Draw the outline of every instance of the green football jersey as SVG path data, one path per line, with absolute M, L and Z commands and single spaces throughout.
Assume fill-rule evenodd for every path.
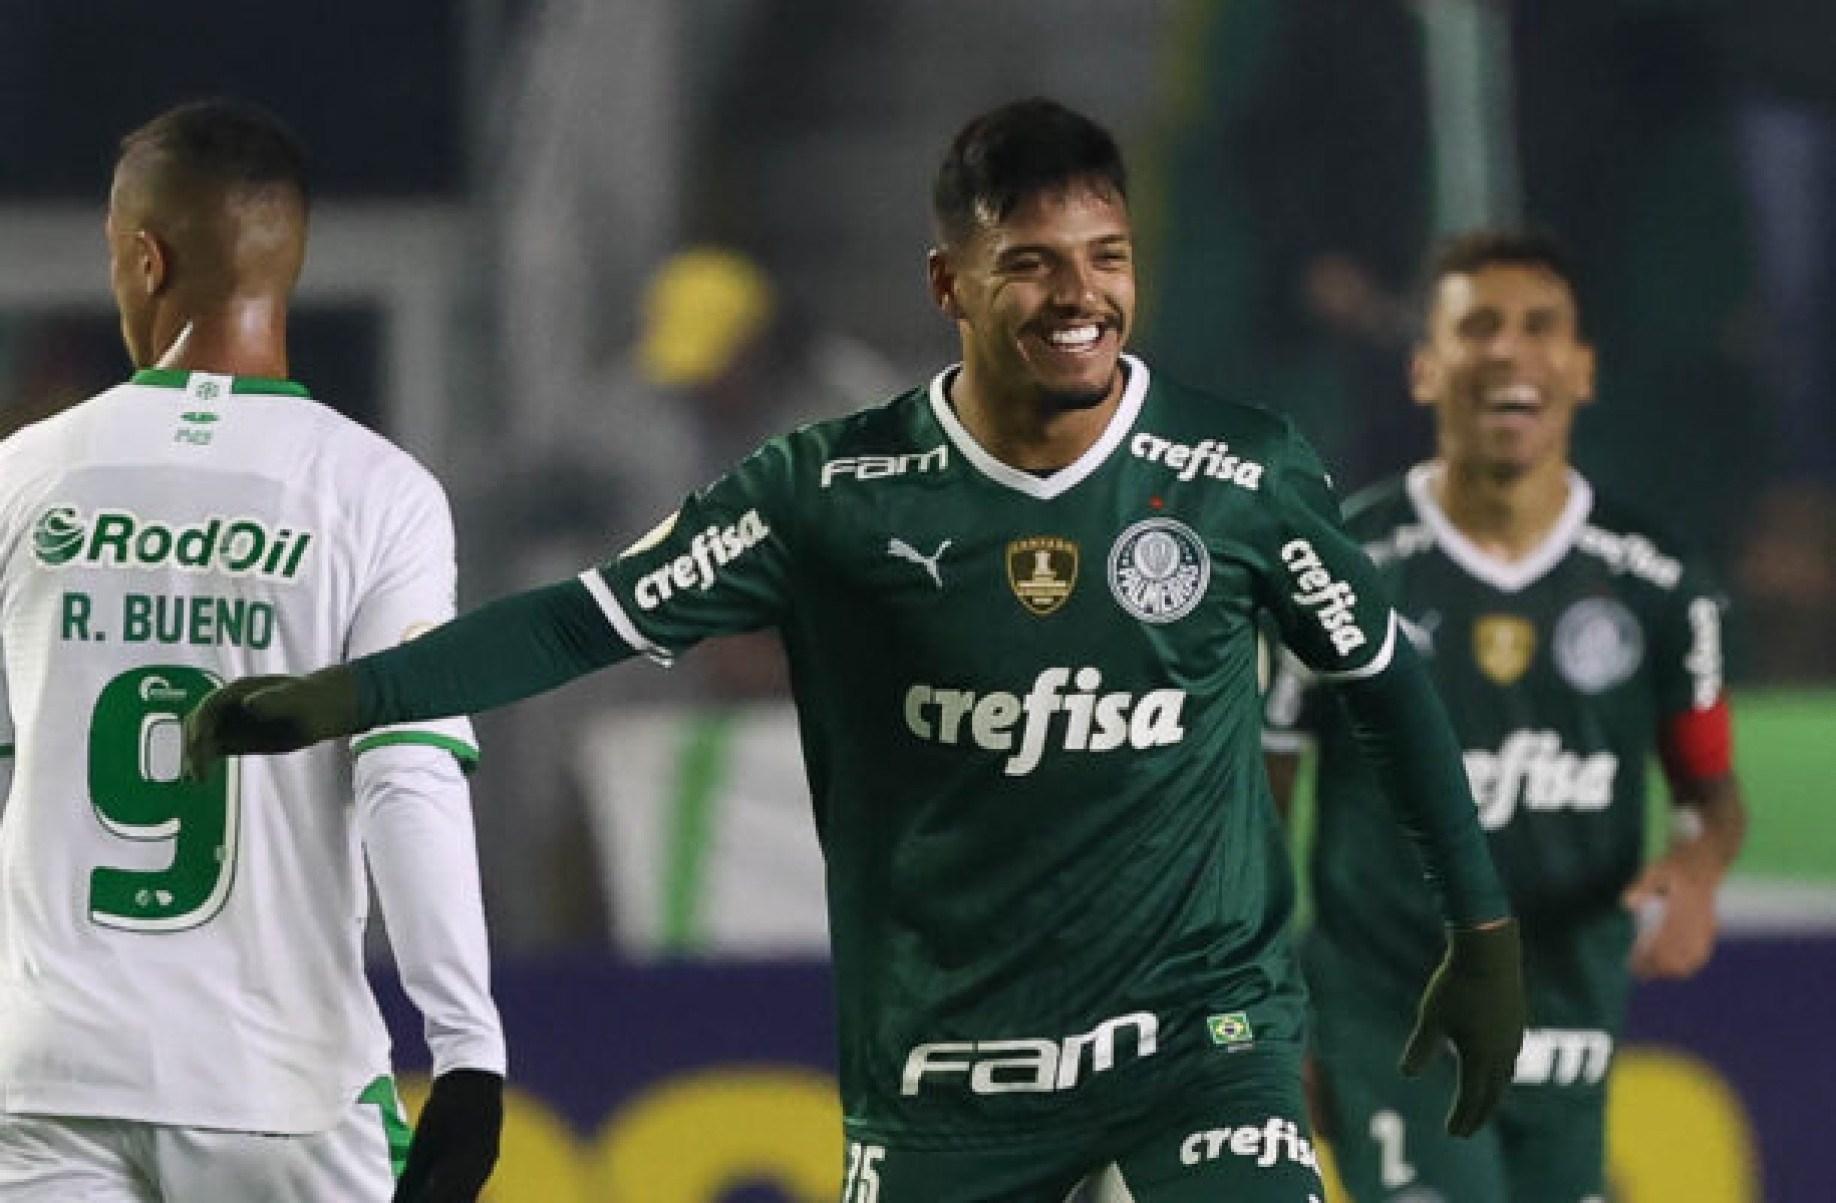
M 826 880 L 839 1005 L 841 1087 L 851 1136 L 917 1147 L 1005 1141 L 1130 1117 L 1228 1071 L 1233 1052 L 1296 1049 L 1304 1005 L 1286 934 L 1294 892 L 1259 753 L 1258 621 L 1267 614 L 1315 671 L 1353 677 L 1381 671 L 1402 639 L 1369 560 L 1340 526 L 1337 505 L 1315 456 L 1283 418 L 1176 386 L 1128 357 L 1120 410 L 1089 452 L 1061 470 L 1032 475 L 996 461 L 961 426 L 947 398 L 951 372 L 882 406 L 774 439 L 630 550 L 582 578 L 625 641 L 664 662 L 704 637 L 775 625 L 788 653 Z
M 1405 633 L 1426 657 L 1461 741 L 1478 814 L 1524 935 L 1530 1028 L 1518 1069 L 1519 1082 L 1597 1082 L 1604 1074 L 1629 990 L 1627 960 L 1635 924 L 1619 899 L 1639 870 L 1644 839 L 1647 768 L 1667 719 L 1721 702 L 1721 602 L 1702 575 L 1645 525 L 1600 501 L 1578 474 L 1556 527 L 1536 554 L 1508 564 L 1485 554 L 1452 525 L 1433 499 L 1434 465 L 1354 499 L 1347 522 L 1383 573 Z M 1317 734 L 1317 831 L 1310 868 L 1316 915 L 1305 952 L 1320 1007 L 1405 1013 L 1442 950 L 1442 925 L 1387 803 L 1358 757 L 1345 718 L 1306 687 L 1304 668 L 1285 662 L 1277 671 L 1267 698 L 1268 747 L 1290 751 Z

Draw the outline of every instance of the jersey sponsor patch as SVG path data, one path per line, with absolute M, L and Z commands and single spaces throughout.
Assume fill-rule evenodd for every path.
M 1258 491 L 1265 469 L 1261 463 L 1232 454 L 1227 443 L 1209 439 L 1190 445 L 1145 432 L 1134 434 L 1129 448 L 1135 457 L 1164 466 L 1176 474 L 1177 480 L 1190 481 L 1201 476 L 1230 483 L 1249 491 Z
M 1580 550 L 1604 560 L 1614 572 L 1629 574 L 1666 589 L 1674 589 L 1682 580 L 1682 567 L 1679 561 L 1660 552 L 1653 542 L 1641 535 L 1616 533 L 1592 526 L 1585 526 L 1579 534 L 1574 545 Z
M 1612 804 L 1619 761 L 1611 752 L 1584 754 L 1568 751 L 1556 731 L 1511 731 L 1497 751 L 1471 750 L 1464 752 L 1464 762 L 1482 828 L 1493 831 L 1508 824 L 1520 808 L 1535 812 L 1573 811 L 1588 812 L 1605 810 Z
M 1333 577 L 1310 541 L 1296 538 L 1282 546 L 1280 555 L 1298 591 L 1292 594 L 1292 601 L 1315 616 L 1337 655 L 1343 657 L 1368 643 L 1367 637 L 1357 624 L 1355 609 L 1358 597 L 1350 585 Z
M 1701 597 L 1691 601 L 1688 610 L 1688 618 L 1691 631 L 1691 643 L 1683 664 L 1692 677 L 1692 704 L 1699 710 L 1707 710 L 1722 696 L 1724 669 L 1720 605 L 1713 598 Z
M 1603 1030 L 1534 1028 L 1525 1031 L 1514 1069 L 1513 1083 L 1520 1085 L 1556 1085 L 1597 1084 L 1605 1080 L 1612 1060 L 1615 1042 L 1609 1033 Z
M 1181 716 L 1187 696 L 1181 689 L 1159 689 L 1138 697 L 1128 692 L 1099 693 L 1103 674 L 1095 667 L 1070 668 L 1056 667 L 1042 670 L 1024 696 L 1001 690 L 982 693 L 921 683 L 911 685 L 904 694 L 903 712 L 906 729 L 918 739 L 947 746 L 968 745 L 985 751 L 1011 752 L 1002 769 L 1007 776 L 1025 776 L 1039 767 L 1049 746 L 1068 751 L 1103 753 L 1126 747 L 1138 750 L 1181 743 L 1185 734 Z M 1078 692 L 1064 693 L 1065 685 L 1074 684 Z
M 947 444 L 941 444 L 927 452 L 892 455 L 871 455 L 839 457 L 825 462 L 820 470 L 819 487 L 826 490 L 838 481 L 855 481 L 864 482 L 901 476 L 910 473 L 921 474 L 946 469 L 949 461 Z
M 1532 663 L 1537 643 L 1535 625 L 1529 620 L 1517 615 L 1485 615 L 1475 619 L 1472 630 L 1472 645 L 1475 662 L 1486 676 L 1500 685 L 1510 686 L 1523 677 Z
M 1108 558 L 1107 575 L 1112 594 L 1125 611 L 1146 623 L 1161 624 L 1173 622 L 1191 613 L 1203 597 L 1210 579 L 1211 565 L 1209 551 L 1194 530 L 1172 518 L 1156 517 L 1137 522 L 1122 532 L 1113 545 Z
M 1108 1019 L 1087 1032 L 1063 1038 L 1035 1037 L 969 1042 L 959 1041 L 924 1043 L 911 1049 L 902 1072 L 901 1093 L 908 1097 L 918 1095 L 929 1079 L 965 1078 L 970 1092 L 981 1096 L 1016 1093 L 1056 1093 L 1074 1089 L 1087 1076 L 1113 1069 L 1125 1047 L 1137 1060 L 1154 1056 L 1158 1050 L 1158 1019 L 1151 1012 L 1141 1011 Z M 1126 1046 L 1120 1037 L 1132 1035 Z
M 1029 613 L 1042 616 L 1055 612 L 1065 604 L 1075 587 L 1080 561 L 1080 547 L 1071 540 L 1054 536 L 1033 536 L 1009 542 L 1006 552 L 1007 579 L 1014 594 Z
M 299 574 L 315 536 L 312 531 L 273 526 L 255 517 L 214 516 L 196 523 L 175 526 L 125 510 L 103 509 L 86 520 L 79 507 L 63 503 L 43 510 L 33 525 L 32 544 L 35 559 L 48 570 L 76 566 L 146 569 L 167 568 L 189 572 L 292 580 Z
M 1634 614 L 1624 605 L 1611 597 L 1584 598 L 1570 606 L 1557 621 L 1550 650 L 1559 673 L 1576 689 L 1585 694 L 1597 694 L 1617 686 L 1633 676 L 1644 658 L 1645 642 L 1642 628 Z
M 1228 1156 L 1252 1160 L 1257 1167 L 1267 1169 L 1283 1159 L 1316 1170 L 1319 1162 L 1313 1145 L 1294 1120 L 1279 1116 L 1270 1116 L 1260 1124 L 1208 1129 L 1191 1133 L 1180 1144 L 1181 1165 L 1194 1166 L 1216 1161 Z
M 639 578 L 633 594 L 640 608 L 646 611 L 654 610 L 676 593 L 694 589 L 705 592 L 715 584 L 722 569 L 762 542 L 771 531 L 757 510 L 749 510 L 731 525 L 711 525 L 694 535 L 687 551 Z

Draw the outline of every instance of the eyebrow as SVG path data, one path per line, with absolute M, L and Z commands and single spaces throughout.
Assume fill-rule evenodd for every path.
M 1059 245 L 1046 242 L 1027 242 L 1014 244 L 1001 248 L 995 255 L 999 259 L 1025 254 L 1059 254 Z M 1089 240 L 1087 244 L 1107 249 L 1114 247 L 1133 245 L 1132 235 L 1118 232 L 1103 235 Z

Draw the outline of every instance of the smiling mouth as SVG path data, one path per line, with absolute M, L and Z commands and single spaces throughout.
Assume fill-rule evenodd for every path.
M 1482 407 L 1487 414 L 1533 416 L 1543 411 L 1544 403 L 1540 392 L 1534 385 L 1522 384 L 1512 384 L 1484 390 L 1481 395 Z
M 1089 354 L 1098 348 L 1108 327 L 1106 323 L 1093 321 L 1075 324 L 1050 328 L 1038 332 L 1037 337 L 1046 347 L 1054 351 L 1071 355 Z

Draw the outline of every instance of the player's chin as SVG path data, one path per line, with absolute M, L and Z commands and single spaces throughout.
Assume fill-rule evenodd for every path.
M 1038 391 L 1050 407 L 1059 411 L 1072 411 L 1096 408 L 1115 396 L 1119 389 L 1119 364 L 1116 357 L 1111 356 L 1100 362 L 1079 366 L 1078 370 L 1040 373 L 1037 378 Z

